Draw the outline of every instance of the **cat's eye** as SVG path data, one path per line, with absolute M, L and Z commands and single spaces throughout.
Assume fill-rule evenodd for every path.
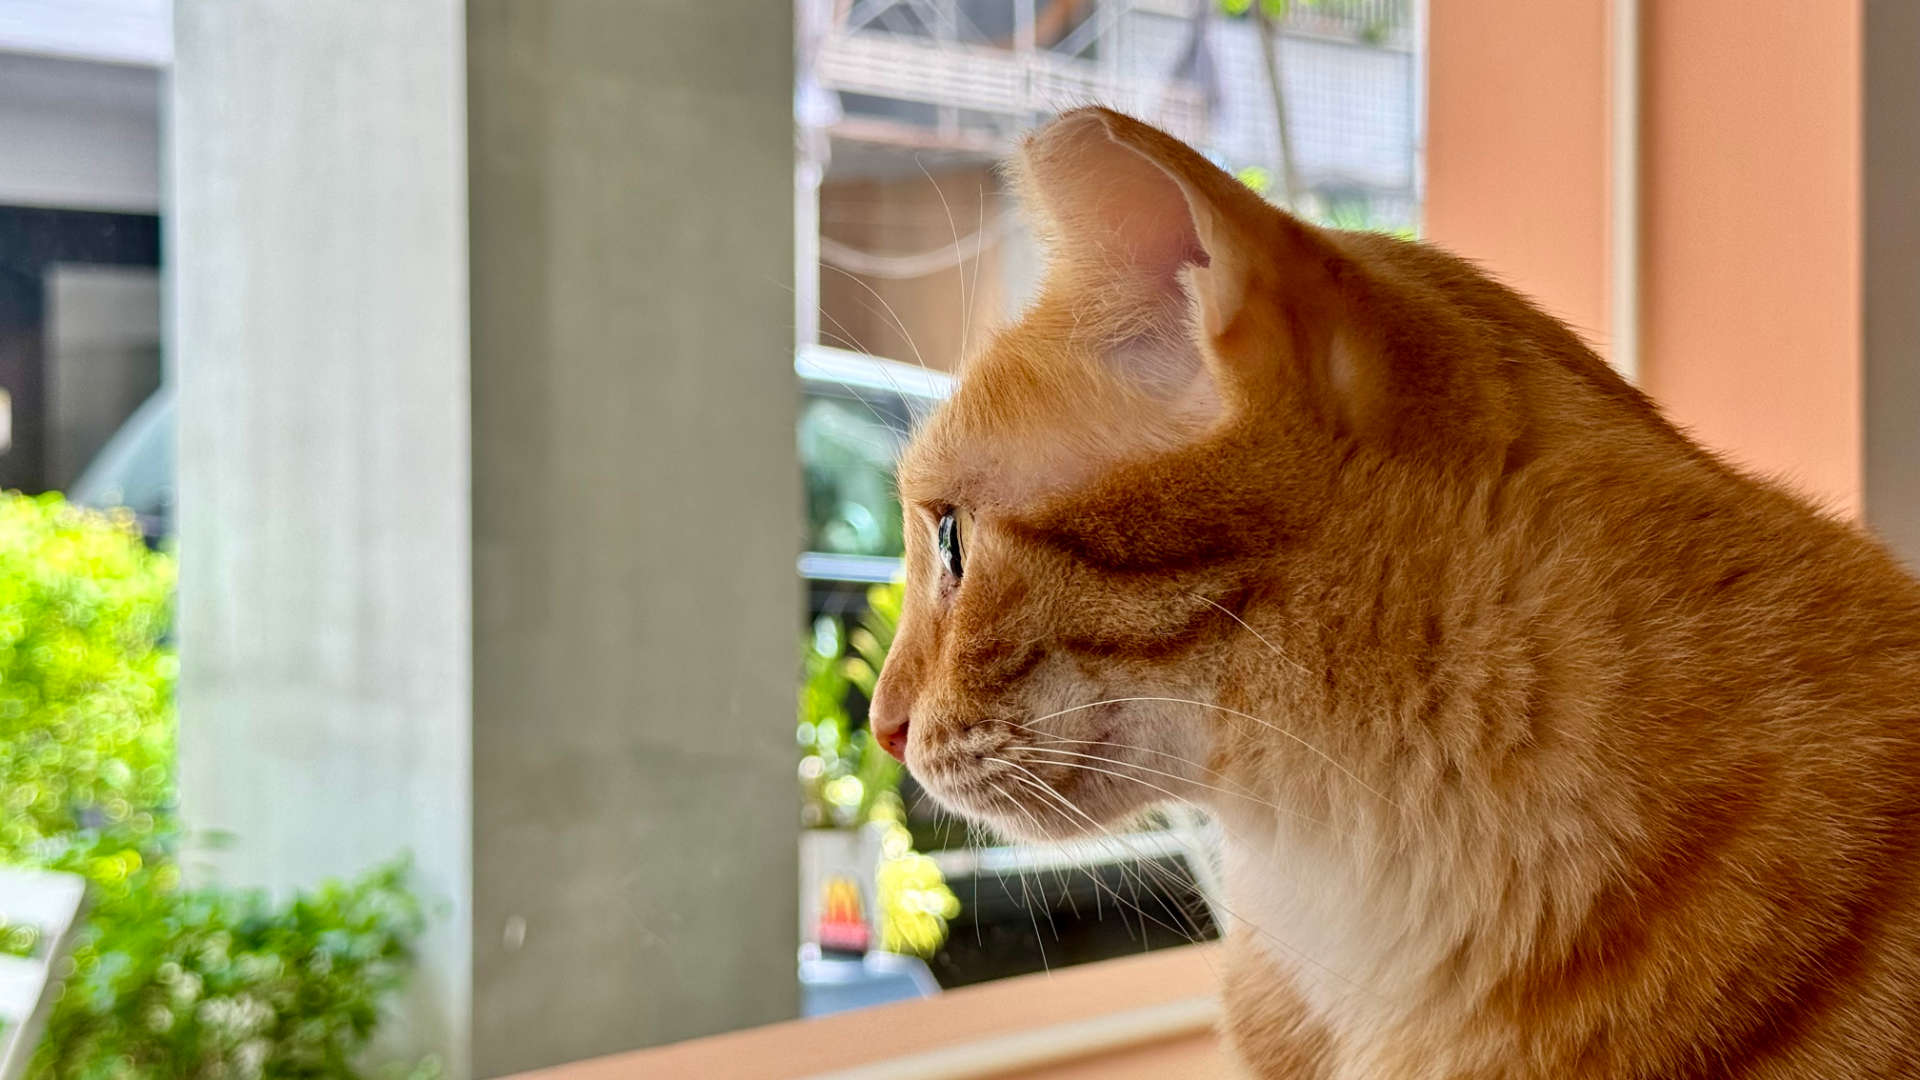
M 941 562 L 947 573 L 957 580 L 963 576 L 964 566 L 960 523 L 956 510 L 949 508 L 940 517 L 937 527 L 937 542 Z

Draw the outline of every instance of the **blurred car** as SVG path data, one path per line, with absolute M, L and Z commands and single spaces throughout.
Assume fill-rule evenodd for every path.
M 174 527 L 175 410 L 172 389 L 164 385 L 135 410 L 98 453 L 67 492 L 70 502 L 100 509 L 125 507 L 132 511 L 149 544 L 158 546 L 172 536 Z

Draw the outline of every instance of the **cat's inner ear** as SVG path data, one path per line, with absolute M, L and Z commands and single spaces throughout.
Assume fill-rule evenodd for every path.
M 1050 233 L 1051 257 L 1070 272 L 1134 294 L 1157 296 L 1169 303 L 1198 303 L 1207 333 L 1218 334 L 1230 324 L 1244 298 L 1252 239 L 1272 224 L 1277 213 L 1256 194 L 1181 142 L 1147 125 L 1108 110 L 1091 108 L 1071 112 L 1031 137 L 1023 147 L 1017 174 L 1028 206 Z
M 1200 340 L 1226 332 L 1244 305 L 1259 243 L 1254 240 L 1276 213 L 1260 197 L 1177 140 L 1130 118 L 1101 109 L 1083 109 L 1064 116 L 1026 141 L 1015 170 L 1026 204 L 1048 237 L 1051 280 L 1067 282 L 1091 329 L 1097 330 L 1116 369 L 1136 385 L 1162 396 L 1187 398 L 1207 379 Z
M 1180 272 L 1190 265 L 1205 266 L 1210 260 L 1186 196 L 1173 176 L 1143 155 L 1113 137 L 1106 116 L 1095 110 L 1082 110 L 1066 115 L 1026 141 L 1021 156 L 1023 188 L 1029 207 L 1050 228 L 1053 258 L 1091 276 L 1106 276 L 1149 287 L 1177 292 Z

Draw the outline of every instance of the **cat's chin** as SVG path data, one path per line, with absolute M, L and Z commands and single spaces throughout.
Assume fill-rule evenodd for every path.
M 1082 821 L 1068 821 L 1063 813 L 1048 815 L 1036 812 L 1030 815 L 1010 808 L 1003 802 L 998 809 L 985 810 L 974 807 L 949 807 L 969 822 L 985 828 L 990 834 L 1008 843 L 1042 845 L 1057 844 L 1088 837 L 1102 835 L 1105 827 Z
M 1180 760 L 1197 759 L 1205 748 L 1169 742 L 1157 749 L 1132 750 L 1148 741 L 1132 711 L 1107 707 L 1098 726 L 1043 733 L 1029 740 L 1017 734 L 1030 725 L 978 722 L 916 744 L 908 754 L 908 765 L 922 788 L 947 810 L 1018 842 L 1053 843 L 1109 835 L 1123 827 L 1162 795 L 1178 797 L 1167 785 L 1180 785 L 1180 776 L 1140 764 L 1135 758 L 1152 752 Z M 1088 749 L 1118 748 L 1110 754 L 1058 750 L 1058 743 L 1078 744 Z M 1162 731 L 1180 728 L 1160 725 Z
M 1118 827 L 1114 818 L 1132 816 L 1140 807 L 1120 807 L 1121 814 L 1108 814 L 1104 799 L 1088 797 L 1096 793 L 1081 789 L 1072 798 L 1049 785 L 1043 794 L 1037 781 L 1011 782 L 1002 774 L 999 784 L 980 777 L 916 776 L 925 790 L 947 810 L 1010 841 L 1018 843 L 1050 844 L 1106 835 Z
M 995 836 L 1014 843 L 1051 843 L 1066 840 L 1088 831 L 1084 823 L 1078 832 L 1069 827 L 1062 810 L 1047 814 L 1038 813 L 1009 794 L 1001 792 L 986 784 L 942 782 L 921 778 L 921 786 L 945 809 L 973 825 L 982 827 Z

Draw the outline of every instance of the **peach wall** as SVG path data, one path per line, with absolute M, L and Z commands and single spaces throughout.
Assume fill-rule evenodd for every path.
M 1752 469 L 1786 477 L 1804 491 L 1847 513 L 1859 513 L 1861 480 L 1859 0 L 1756 6 L 1748 0 L 1643 1 L 1641 382 L 1674 419 L 1702 441 Z M 1576 326 L 1603 352 L 1608 303 L 1608 1 L 1604 0 L 1431 0 L 1427 234 L 1442 245 L 1475 259 Z
M 1847 0 L 1755 6 L 1750 0 L 1688 0 L 1684 3 L 1645 3 L 1644 254 L 1643 383 L 1700 440 L 1763 472 L 1783 474 L 1804 491 L 1857 516 L 1861 492 L 1860 160 L 1860 8 Z
M 1599 347 L 1607 327 L 1607 6 L 1605 0 L 1430 0 L 1426 236 L 1468 257 L 1529 294 Z

